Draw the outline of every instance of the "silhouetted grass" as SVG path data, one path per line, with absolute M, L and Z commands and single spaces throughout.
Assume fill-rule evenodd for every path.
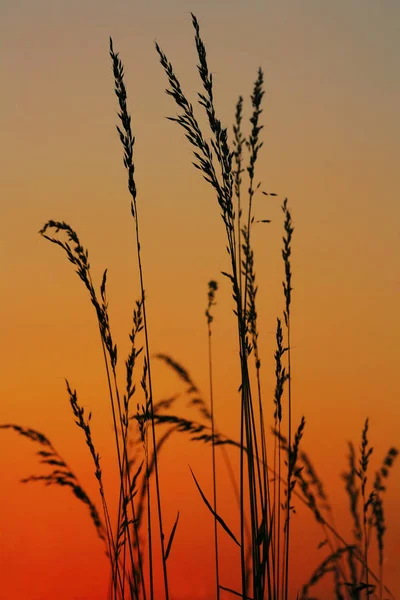
M 28 477 L 22 481 L 43 481 L 47 485 L 67 486 L 88 508 L 96 531 L 105 544 L 110 564 L 110 595 L 111 599 L 152 600 L 156 598 L 154 583 L 155 544 L 160 546 L 164 599 L 169 600 L 168 563 L 179 521 L 179 512 L 166 537 L 164 527 L 158 455 L 172 434 L 185 434 L 191 442 L 211 444 L 212 499 L 207 498 L 195 473 L 191 470 L 194 482 L 214 524 L 213 544 L 209 547 L 215 558 L 215 599 L 220 600 L 220 589 L 230 592 L 233 596 L 255 600 L 288 600 L 291 568 L 297 559 L 290 552 L 291 520 L 295 511 L 294 498 L 302 502 L 312 513 L 323 534 L 320 546 L 328 551 L 296 597 L 311 600 L 308 591 L 330 573 L 333 577 L 333 597 L 340 599 L 382 598 L 384 590 L 393 597 L 384 583 L 384 544 L 386 528 L 384 504 L 387 477 L 399 451 L 391 447 L 373 481 L 371 492 L 367 492 L 367 476 L 372 449 L 369 445 L 367 418 L 362 433 L 359 459 L 353 444 L 349 444 L 348 470 L 343 476 L 353 524 L 353 540 L 349 544 L 337 531 L 323 484 L 302 445 L 306 420 L 303 416 L 295 429 L 292 424 L 291 329 L 292 278 L 291 258 L 294 228 L 287 198 L 283 199 L 283 315 L 277 316 L 274 397 L 267 401 L 262 391 L 261 362 L 258 346 L 257 284 L 252 236 L 254 223 L 271 223 L 267 218 L 254 220 L 254 202 L 258 192 L 275 198 L 278 194 L 262 191 L 256 180 L 257 159 L 263 144 L 260 140 L 264 76 L 259 67 L 251 96 L 250 134 L 245 138 L 242 129 L 243 96 L 237 100 L 232 148 L 227 129 L 218 116 L 214 94 L 213 81 L 197 18 L 192 15 L 201 87 L 196 99 L 207 118 L 211 139 L 201 129 L 192 104 L 185 95 L 172 65 L 158 44 L 156 49 L 168 82 L 167 94 L 175 101 L 180 114 L 168 118 L 182 127 L 193 151 L 193 164 L 214 191 L 225 230 L 230 271 L 222 273 L 232 287 L 240 374 L 240 428 L 236 440 L 226 437 L 216 424 L 213 372 L 212 314 L 218 283 L 212 279 L 209 283 L 206 313 L 208 334 L 209 400 L 204 400 L 186 368 L 166 354 L 151 354 L 149 341 L 139 222 L 139 208 L 135 179 L 134 152 L 135 139 L 128 110 L 123 66 L 110 38 L 110 55 L 119 107 L 117 132 L 122 145 L 136 244 L 136 257 L 139 269 L 139 298 L 133 312 L 133 325 L 129 336 L 131 347 L 125 362 L 125 389 L 121 389 L 118 378 L 119 357 L 109 318 L 107 292 L 107 269 L 103 275 L 98 293 L 92 280 L 88 252 L 82 245 L 75 230 L 63 221 L 49 220 L 39 232 L 44 238 L 62 248 L 85 286 L 96 314 L 106 372 L 119 475 L 118 508 L 114 528 L 108 510 L 109 490 L 105 491 L 100 462 L 90 427 L 91 412 L 87 417 L 68 381 L 67 391 L 75 422 L 82 431 L 92 459 L 102 504 L 104 521 L 71 470 L 44 435 L 34 430 L 11 424 L 2 425 L 39 444 L 40 462 L 54 469 L 48 474 Z M 185 395 L 191 408 L 198 413 L 198 418 L 184 418 L 170 411 L 179 395 L 156 402 L 153 396 L 151 368 L 153 358 L 161 360 L 174 370 L 186 387 Z M 219 511 L 216 451 L 222 452 L 238 504 L 240 533 L 237 537 Z M 240 549 L 241 586 L 237 591 L 231 582 L 221 582 L 219 569 L 220 537 L 226 533 Z M 377 542 L 379 575 L 368 564 L 372 530 Z M 226 451 L 227 446 L 237 449 L 240 468 L 236 474 Z M 274 448 L 272 461 L 267 451 L 269 413 L 273 421 L 271 439 Z M 244 198 L 242 175 L 246 171 L 248 179 L 246 211 L 243 215 Z M 152 508 L 153 485 L 156 502 L 157 532 L 153 531 Z M 282 419 L 285 405 L 287 409 L 287 436 L 283 431 Z M 145 547 L 147 545 L 148 579 L 144 575 Z M 141 398 L 134 384 L 140 370 Z M 250 376 L 250 362 L 254 359 L 255 381 Z M 244 147 L 248 152 L 248 161 L 245 169 Z M 133 444 L 136 453 L 129 454 Z

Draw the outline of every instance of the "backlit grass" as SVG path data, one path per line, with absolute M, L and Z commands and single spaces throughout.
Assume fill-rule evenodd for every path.
M 123 66 L 110 38 L 110 55 L 119 110 L 117 130 L 122 147 L 135 237 L 138 268 L 138 299 L 134 308 L 130 340 L 132 348 L 122 364 L 113 335 L 108 310 L 106 269 L 99 286 L 93 283 L 88 253 L 74 229 L 64 221 L 49 220 L 40 231 L 41 237 L 62 248 L 86 288 L 96 316 L 106 371 L 119 478 L 117 515 L 109 514 L 110 499 L 104 489 L 101 461 L 91 429 L 92 413 L 86 414 L 72 385 L 66 379 L 66 389 L 74 419 L 91 454 L 99 491 L 100 511 L 86 493 L 72 470 L 46 436 L 34 430 L 12 424 L 0 425 L 4 429 L 11 429 L 35 442 L 40 463 L 51 469 L 47 474 L 27 477 L 24 482 L 37 481 L 69 488 L 87 508 L 110 563 L 110 589 L 105 591 L 111 599 L 159 600 L 155 590 L 155 562 L 160 554 L 164 600 L 174 598 L 168 576 L 168 562 L 179 525 L 179 512 L 170 531 L 165 529 L 159 456 L 171 435 L 185 435 L 193 442 L 211 446 L 210 474 L 212 481 L 212 497 L 207 497 L 194 471 L 192 478 L 213 522 L 213 543 L 209 546 L 215 563 L 215 591 L 212 598 L 221 599 L 221 595 L 258 600 L 289 600 L 290 575 L 297 558 L 291 551 L 291 522 L 297 502 L 308 506 L 323 534 L 324 557 L 296 597 L 310 600 L 314 585 L 329 575 L 334 599 L 354 599 L 394 597 L 384 583 L 385 523 L 384 501 L 387 479 L 398 451 L 390 447 L 379 470 L 368 477 L 372 450 L 369 440 L 369 420 L 365 419 L 359 449 L 349 443 L 348 465 L 343 479 L 353 525 L 352 541 L 345 540 L 332 524 L 332 511 L 322 482 L 303 447 L 306 419 L 293 424 L 292 407 L 296 399 L 292 391 L 291 312 L 293 297 L 291 258 L 294 228 L 287 197 L 281 200 L 276 193 L 262 190 L 256 178 L 257 159 L 263 144 L 261 117 L 265 83 L 262 68 L 258 70 L 252 93 L 249 132 L 242 129 L 243 97 L 237 100 L 232 139 L 217 113 L 212 76 L 197 19 L 192 15 L 201 91 L 196 97 L 209 127 L 207 135 L 200 126 L 194 107 L 186 95 L 165 52 L 156 43 L 156 51 L 167 82 L 166 92 L 176 105 L 177 115 L 168 118 L 183 128 L 192 153 L 193 165 L 213 189 L 223 223 L 230 269 L 223 273 L 223 282 L 209 281 L 205 313 L 208 337 L 209 400 L 204 400 L 186 368 L 167 354 L 156 354 L 149 336 L 139 223 L 140 205 L 135 183 L 135 141 L 128 109 Z M 282 313 L 276 319 L 275 390 L 273 399 L 263 393 L 261 361 L 258 348 L 257 282 L 252 238 L 255 220 L 253 200 L 260 193 L 281 201 L 283 220 L 283 280 Z M 225 436 L 215 419 L 213 329 L 219 325 L 214 322 L 213 307 L 217 301 L 219 284 L 231 286 L 236 324 L 240 405 L 240 426 L 235 440 Z M 193 411 L 193 419 L 184 418 L 174 413 L 174 400 L 157 402 L 153 394 L 152 361 L 161 359 L 184 381 Z M 239 533 L 231 530 L 219 507 L 219 476 L 215 453 L 222 452 L 238 501 Z M 228 536 L 239 549 L 240 587 L 221 580 L 219 566 L 222 536 Z M 368 554 L 372 543 L 378 544 L 378 563 L 373 565 Z M 238 469 L 233 469 L 226 447 L 236 448 Z M 268 229 L 268 218 L 256 220 Z M 124 370 L 124 383 L 121 387 L 121 370 Z

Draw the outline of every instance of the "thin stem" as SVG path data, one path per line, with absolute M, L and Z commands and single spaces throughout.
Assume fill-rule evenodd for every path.
M 212 330 L 211 325 L 213 318 L 210 311 L 211 306 L 215 304 L 214 299 L 215 292 L 217 289 L 217 283 L 214 281 L 210 281 L 209 286 L 208 299 L 209 297 L 208 306 L 206 311 L 208 331 L 208 347 L 209 377 L 210 399 L 211 417 L 212 439 L 212 466 L 213 488 L 214 529 L 215 562 L 216 584 L 216 596 L 217 600 L 221 599 L 220 598 L 219 561 L 218 542 L 218 524 L 216 514 L 217 516 L 217 486 L 216 471 L 215 448 L 215 422 L 214 403 L 213 384 L 212 361 Z

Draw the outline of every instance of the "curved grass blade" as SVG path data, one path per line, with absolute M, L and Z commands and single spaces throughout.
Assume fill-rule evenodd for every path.
M 179 511 L 178 511 L 176 520 L 172 529 L 169 540 L 167 546 L 165 554 L 165 560 L 167 560 L 172 546 L 172 544 L 175 534 L 179 518 Z
M 197 487 L 204 502 L 210 511 L 228 534 L 239 547 L 241 547 L 241 545 L 232 532 L 220 516 L 215 512 L 207 499 L 202 491 L 198 482 L 190 466 L 189 468 L 193 477 Z

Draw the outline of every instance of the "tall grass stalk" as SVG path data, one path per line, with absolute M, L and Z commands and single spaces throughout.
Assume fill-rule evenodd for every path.
M 127 170 L 128 178 L 128 187 L 131 198 L 131 213 L 135 223 L 136 240 L 140 285 L 144 329 L 147 375 L 149 394 L 146 410 L 150 412 L 151 422 L 151 430 L 154 460 L 155 483 L 160 542 L 161 549 L 165 599 L 169 600 L 168 576 L 167 571 L 162 512 L 157 450 L 154 416 L 153 395 L 149 341 L 144 284 L 139 231 L 139 220 L 136 196 L 136 186 L 134 180 L 133 148 L 135 139 L 131 129 L 131 118 L 127 109 L 127 98 L 124 80 L 123 66 L 117 54 L 114 53 L 112 40 L 110 37 L 110 55 L 112 60 L 115 83 L 115 92 L 118 98 L 121 111 L 118 115 L 122 123 L 123 131 L 117 126 L 117 130 L 124 150 L 124 165 Z M 150 490 L 150 478 L 147 476 L 148 486 L 148 500 L 149 506 L 151 501 Z M 149 546 L 151 538 L 151 518 L 149 518 Z M 150 580 L 151 590 L 151 599 L 153 600 L 154 594 L 151 576 Z M 152 565 L 152 554 L 150 550 L 149 560 Z
M 205 312 L 207 319 L 208 337 L 209 376 L 211 419 L 212 441 L 212 468 L 213 490 L 214 529 L 215 563 L 216 585 L 216 599 L 220 599 L 219 559 L 218 530 L 218 524 L 217 515 L 218 511 L 217 502 L 217 479 L 216 468 L 215 445 L 215 422 L 214 401 L 213 382 L 212 359 L 212 329 L 211 325 L 213 321 L 213 317 L 211 313 L 211 309 L 215 304 L 215 293 L 218 288 L 217 281 L 211 280 L 208 285 L 208 304 Z
M 290 311 L 291 305 L 292 280 L 291 261 L 291 242 L 294 229 L 292 225 L 291 214 L 287 206 L 287 199 L 285 199 L 282 206 L 285 217 L 284 225 L 285 235 L 283 239 L 284 247 L 282 251 L 282 256 L 285 268 L 285 279 L 283 286 L 285 301 L 284 319 L 287 331 L 287 346 L 288 368 L 287 378 L 288 382 L 288 444 L 291 451 L 289 455 L 287 473 L 287 490 L 286 488 L 287 499 L 286 503 L 287 513 L 285 525 L 285 563 L 283 571 L 285 575 L 285 584 L 284 588 L 286 600 L 288 599 L 289 555 L 290 527 L 291 504 L 292 478 L 297 459 L 298 443 L 300 442 L 301 436 L 297 438 L 294 446 L 292 449 L 292 388 L 291 381 L 292 377 L 291 368 L 291 315 Z

